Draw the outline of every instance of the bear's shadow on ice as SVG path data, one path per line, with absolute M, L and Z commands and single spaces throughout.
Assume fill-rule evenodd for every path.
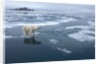
M 37 45 L 42 43 L 37 41 L 36 41 L 34 37 L 30 37 L 32 38 L 24 38 L 24 43 L 27 45 Z

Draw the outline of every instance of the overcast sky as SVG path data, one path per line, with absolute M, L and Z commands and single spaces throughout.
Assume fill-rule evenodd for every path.
M 18 2 L 20 1 L 15 1 L 5 0 L 5 6 L 8 8 L 15 7 L 13 8 L 20 7 L 27 7 L 35 9 L 41 9 L 54 10 L 61 10 L 62 11 L 71 9 L 72 10 L 76 10 L 89 11 L 94 11 L 95 9 L 94 5 L 87 5 L 73 4 L 65 4 L 51 3 L 41 3 L 37 2 L 39 3 L 35 2 L 24 2 L 22 1 Z

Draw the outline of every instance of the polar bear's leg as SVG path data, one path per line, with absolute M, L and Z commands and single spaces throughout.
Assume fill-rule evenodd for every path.
M 30 27 L 28 26 L 23 26 L 23 33 L 24 37 L 29 37 Z

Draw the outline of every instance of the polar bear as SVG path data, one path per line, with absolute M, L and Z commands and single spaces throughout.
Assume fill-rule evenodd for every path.
M 32 26 L 24 25 L 26 26 L 22 26 L 24 27 L 22 28 L 24 36 L 29 38 L 30 37 L 34 36 L 34 31 L 40 28 L 39 26 Z

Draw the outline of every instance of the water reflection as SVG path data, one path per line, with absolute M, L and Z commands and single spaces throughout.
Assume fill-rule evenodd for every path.
M 41 44 L 41 42 L 36 41 L 34 37 L 30 37 L 32 38 L 24 38 L 24 43 L 27 45 L 32 45 Z

